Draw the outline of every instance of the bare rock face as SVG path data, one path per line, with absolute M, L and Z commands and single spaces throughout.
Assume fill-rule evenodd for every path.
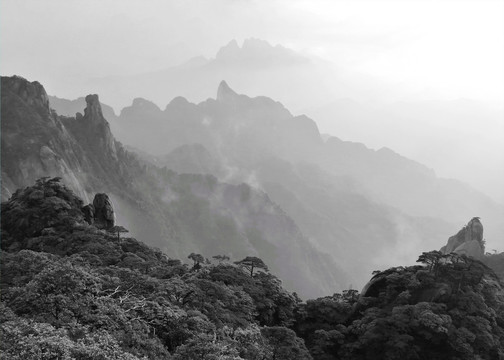
M 94 224 L 95 210 L 94 206 L 91 204 L 87 204 L 89 205 L 86 205 L 81 209 L 84 215 L 84 218 L 87 223 L 91 225 Z
M 461 229 L 456 235 L 452 236 L 448 239 L 447 245 L 439 250 L 444 254 L 448 254 L 454 252 L 458 254 L 464 254 L 481 260 L 484 256 L 483 227 L 478 217 L 475 217 L 470 220 L 468 224 Z
M 95 195 L 92 206 L 94 207 L 94 222 L 96 226 L 101 228 L 108 229 L 112 228 L 115 224 L 115 215 L 113 207 L 111 202 L 107 194 L 99 193 Z
M 86 106 L 83 116 L 76 115 L 77 119 L 82 126 L 83 127 L 79 130 L 85 133 L 86 138 L 97 153 L 107 154 L 117 161 L 117 151 L 114 139 L 107 121 L 104 117 L 98 95 L 94 94 L 86 95 Z
M 86 96 L 85 100 L 87 105 L 84 111 L 84 117 L 85 117 L 93 121 L 100 121 L 103 117 L 103 115 L 100 102 L 99 103 L 99 98 L 97 94 L 91 94 Z

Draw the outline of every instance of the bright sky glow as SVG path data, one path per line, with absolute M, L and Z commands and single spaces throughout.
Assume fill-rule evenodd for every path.
M 44 82 L 50 90 L 72 92 L 68 80 L 76 82 L 87 77 L 128 74 L 160 69 L 182 62 L 193 56 L 202 55 L 213 57 L 219 47 L 236 38 L 239 42 L 248 37 L 260 38 L 333 61 L 345 69 L 365 73 L 420 93 L 428 91 L 445 98 L 465 97 L 488 101 L 501 105 L 504 98 L 504 40 L 504 1 L 369 1 L 215 0 L 163 1 L 115 0 L 101 1 L 53 0 L 49 1 L 27 0 L 3 0 L 0 6 L 1 62 L 3 74 L 19 74 Z

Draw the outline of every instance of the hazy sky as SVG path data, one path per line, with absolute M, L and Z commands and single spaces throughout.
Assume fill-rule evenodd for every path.
M 429 136 L 423 138 L 414 129 L 403 135 L 397 128 L 383 136 L 377 129 L 384 126 L 370 117 L 364 126 L 352 126 L 359 131 L 356 136 L 344 135 L 342 118 L 334 123 L 331 115 L 326 122 L 322 117 L 315 118 L 322 131 L 350 140 L 364 142 L 375 149 L 387 145 L 402 154 L 434 168 L 439 175 L 463 180 L 504 203 L 504 153 L 502 109 L 504 105 L 504 0 L 450 1 L 406 0 L 396 1 L 248 0 L 0 0 L 0 70 L 3 76 L 16 74 L 42 82 L 49 94 L 72 99 L 94 92 L 104 95 L 89 79 L 111 75 L 128 75 L 160 70 L 182 63 L 195 56 L 214 57 L 219 48 L 236 39 L 239 43 L 248 38 L 259 38 L 335 64 L 340 75 L 366 80 L 356 84 L 360 93 L 368 92 L 382 101 L 453 100 L 463 98 L 482 101 L 502 112 L 482 118 L 481 112 L 468 116 L 438 114 L 434 116 L 408 113 L 407 128 L 424 130 Z M 271 79 L 266 76 L 255 79 L 262 95 L 268 95 Z M 285 103 L 292 111 L 308 111 L 292 103 Z M 434 131 L 438 142 L 433 145 L 430 131 Z M 216 96 L 214 89 L 207 97 Z M 381 120 L 390 120 L 386 113 Z M 248 89 L 236 89 L 249 94 Z M 131 98 L 144 95 L 135 93 Z
M 213 57 L 219 48 L 234 38 L 240 42 L 247 37 L 260 38 L 335 62 L 347 70 L 365 73 L 419 93 L 431 92 L 445 98 L 465 97 L 485 100 L 502 105 L 504 97 L 504 40 L 504 1 L 381 1 L 205 0 L 158 1 L 150 0 L 1 0 L 0 5 L 0 31 L 1 71 L 3 75 L 19 74 L 30 79 L 42 81 L 50 93 L 65 97 L 72 97 L 81 92 L 69 93 L 69 83 L 78 85 L 84 78 L 137 73 L 160 69 L 177 64 L 197 55 Z

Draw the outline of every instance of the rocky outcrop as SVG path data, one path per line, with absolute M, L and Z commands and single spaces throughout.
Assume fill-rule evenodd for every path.
M 2 82 L 5 87 L 18 96 L 29 105 L 45 111 L 49 113 L 49 99 L 47 94 L 43 86 L 37 81 L 31 82 L 28 81 L 22 77 L 18 76 L 14 76 L 10 77 L 2 77 Z
M 94 224 L 95 209 L 93 205 L 94 204 L 89 204 L 82 207 L 81 211 L 83 212 L 85 221 L 89 224 L 92 225 Z
M 463 254 L 479 259 L 483 258 L 485 249 L 483 239 L 483 225 L 478 217 L 475 217 L 470 220 L 468 224 L 461 229 L 457 234 L 449 238 L 446 246 L 442 247 L 440 251 L 444 254 L 448 254 L 453 252 L 459 254 Z
M 102 118 L 103 120 L 103 115 L 100 102 L 99 103 L 99 98 L 97 94 L 91 94 L 86 96 L 85 101 L 86 99 L 86 107 L 84 110 L 84 117 L 88 118 L 89 119 L 93 122 L 99 122 Z
M 112 158 L 117 159 L 117 152 L 114 138 L 111 132 L 109 124 L 103 115 L 98 95 L 94 94 L 86 95 L 86 107 L 84 111 L 84 115 L 80 121 L 84 127 L 88 139 L 93 141 L 92 145 L 95 149 L 95 151 L 112 156 Z
M 74 100 L 69 100 L 61 98 L 54 96 L 48 95 L 50 106 L 53 109 L 60 115 L 71 117 L 77 117 L 77 113 L 83 113 L 82 110 L 86 108 L 86 102 L 85 97 L 80 97 Z M 117 116 L 111 106 L 101 103 L 101 107 L 103 115 L 110 123 L 115 122 Z M 112 131 L 114 131 L 114 127 L 112 126 Z M 80 115 L 82 118 L 82 114 Z
M 84 220 L 90 225 L 94 225 L 99 228 L 104 229 L 109 229 L 115 226 L 115 213 L 113 208 L 112 203 L 108 195 L 104 193 L 99 193 L 95 195 L 92 204 L 89 204 L 82 207 L 81 210 L 84 215 Z
M 112 204 L 108 195 L 104 193 L 99 193 L 94 196 L 93 204 L 87 205 L 90 207 L 86 210 L 89 215 L 94 208 L 94 223 L 97 227 L 101 228 L 108 229 L 112 228 L 115 224 L 115 215 L 114 210 Z

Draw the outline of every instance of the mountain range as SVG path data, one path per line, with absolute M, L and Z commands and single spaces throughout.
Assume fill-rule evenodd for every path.
M 440 178 L 429 168 L 401 156 L 386 147 L 375 151 L 360 143 L 343 141 L 335 137 L 322 138 L 315 123 L 305 116 L 294 116 L 280 104 L 264 97 L 250 98 L 235 93 L 226 83 L 222 83 L 218 91 L 217 101 L 211 100 L 195 105 L 180 97 L 175 98 L 162 110 L 150 101 L 138 98 L 111 121 L 115 134 L 126 144 L 130 145 L 155 164 L 164 164 L 183 172 L 210 172 L 227 181 L 237 176 L 250 182 L 257 182 L 258 163 L 269 157 L 284 160 L 292 164 L 313 164 L 333 178 L 328 181 L 332 185 L 340 183 L 349 184 L 368 199 L 400 210 L 408 215 L 424 218 L 434 218 L 459 224 L 476 214 L 489 221 L 488 228 L 489 239 L 497 240 L 501 233 L 499 218 L 503 208 L 486 196 L 457 181 Z M 212 112 L 210 104 L 227 104 L 227 114 Z M 397 228 L 408 229 L 404 222 L 397 220 Z M 197 163 L 196 168 L 191 168 L 191 163 Z M 145 153 L 158 155 L 146 157 Z M 420 242 L 427 241 L 414 236 Z M 435 221 L 434 229 L 440 223 Z M 231 139 L 237 139 L 235 145 Z M 258 154 L 258 148 L 264 153 Z M 445 230 L 446 236 L 451 232 Z M 242 166 L 243 160 L 248 162 Z M 148 142 L 141 140 L 148 138 Z
M 487 238 L 498 239 L 502 233 L 503 208 L 484 195 L 457 181 L 438 178 L 433 171 L 386 148 L 374 151 L 359 143 L 343 141 L 335 137 L 323 139 L 314 121 L 304 115 L 294 116 L 280 103 L 266 97 L 250 97 L 236 93 L 224 81 L 219 84 L 216 98 L 195 104 L 181 97 L 174 98 L 163 110 L 148 100 L 137 98 L 117 116 L 107 106 L 100 106 L 97 96 L 89 96 L 76 101 L 48 98 L 41 85 L 18 78 L 2 78 L 2 197 L 6 199 L 15 188 L 27 185 L 42 175 L 62 176 L 77 193 L 86 199 L 92 192 L 108 192 L 119 209 L 118 216 L 134 235 L 179 257 L 194 251 L 210 256 L 219 251 L 231 251 L 233 256 L 256 254 L 275 264 L 275 270 L 288 289 L 297 291 L 302 296 L 315 296 L 354 286 L 363 286 L 371 271 L 399 263 L 412 262 L 419 251 L 438 247 L 469 218 L 478 215 L 484 220 Z M 67 116 L 76 109 L 82 111 L 82 100 L 87 104 L 83 115 Z M 103 114 L 110 116 L 110 127 Z
M 213 175 L 178 174 L 169 169 L 153 166 L 127 150 L 115 140 L 105 119 L 97 95 L 86 95 L 86 109 L 74 117 L 59 116 L 55 111 L 50 109 L 47 95 L 41 84 L 18 77 L 2 77 L 2 199 L 9 199 L 16 189 L 27 186 L 42 176 L 58 176 L 77 194 L 88 203 L 94 193 L 107 192 L 115 205 L 118 222 L 126 226 L 134 236 L 138 236 L 151 245 L 160 247 L 165 253 L 183 258 L 193 252 L 199 252 L 208 257 L 224 253 L 232 258 L 259 255 L 279 273 L 286 287 L 295 290 L 302 296 L 329 292 L 336 288 L 344 288 L 349 282 L 347 276 L 331 257 L 322 253 L 309 243 L 292 219 L 262 191 L 253 188 L 246 184 L 229 184 L 220 182 Z
M 92 78 L 78 85 L 79 89 L 100 94 L 100 98 L 118 112 L 138 96 L 147 99 L 163 109 L 170 100 L 180 96 L 195 104 L 215 96 L 215 87 L 223 78 L 239 92 L 253 96 L 264 95 L 279 101 L 296 114 L 303 113 L 316 120 L 321 130 L 349 141 L 361 142 L 373 149 L 388 147 L 409 158 L 414 159 L 434 169 L 440 176 L 462 180 L 499 202 L 504 204 L 504 193 L 501 185 L 504 181 L 504 173 L 502 169 L 504 150 L 499 135 L 503 133 L 502 109 L 483 102 L 466 99 L 446 99 L 430 92 L 418 93 L 388 82 L 367 76 L 347 64 L 339 64 L 337 58 L 330 62 L 301 51 L 295 51 L 281 45 L 273 45 L 263 40 L 251 38 L 240 44 L 234 39 L 216 51 L 214 58 L 196 57 L 175 66 L 168 66 L 164 69 L 131 75 Z M 80 107 L 68 115 L 73 116 L 85 106 L 82 99 Z M 107 114 L 115 135 L 120 137 L 113 125 L 113 119 Z M 74 90 L 68 90 L 75 96 L 82 95 Z
M 334 73 L 333 64 L 318 58 L 311 57 L 295 51 L 281 45 L 273 45 L 264 40 L 249 37 L 240 45 L 235 39 L 217 50 L 214 57 L 197 56 L 175 66 L 169 66 L 164 69 L 131 75 L 91 78 L 83 87 L 98 91 L 107 103 L 117 109 L 124 107 L 133 97 L 143 97 L 159 105 L 178 96 L 182 96 L 193 102 L 201 102 L 214 95 L 216 85 L 223 79 L 233 83 L 236 88 L 246 90 L 249 94 L 269 96 L 285 103 L 294 105 L 301 108 L 315 105 L 313 99 L 317 99 L 316 105 L 328 103 L 335 95 L 352 94 L 356 93 L 355 86 L 340 74 L 336 85 L 333 77 Z M 268 87 L 257 79 L 268 79 Z

